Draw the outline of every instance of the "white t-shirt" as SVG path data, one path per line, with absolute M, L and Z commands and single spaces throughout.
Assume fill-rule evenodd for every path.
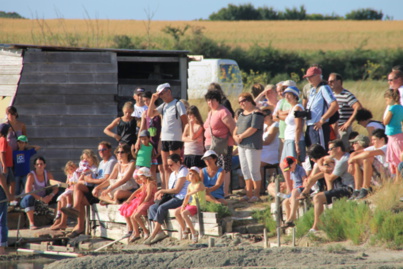
M 186 166 L 182 166 L 179 171 L 177 175 L 176 172 L 172 172 L 170 175 L 169 179 L 168 186 L 169 189 L 173 189 L 175 186 L 179 178 L 186 177 L 188 174 L 188 169 Z M 179 193 L 175 195 L 176 198 L 184 200 L 183 199 L 185 198 L 187 191 L 188 186 L 190 182 L 187 180 L 185 180 L 185 182 L 182 188 L 179 192 Z
M 378 155 L 374 156 L 385 168 L 388 167 L 388 162 L 387 164 L 386 159 L 387 145 L 385 145 L 380 148 L 375 148 L 375 146 L 371 146 L 364 149 L 364 151 L 382 150 L 384 154 L 382 155 Z
M 141 117 L 144 111 L 145 112 L 148 108 L 149 107 L 145 105 L 143 106 L 137 106 L 135 103 L 134 107 L 134 111 L 131 116 L 133 117 L 140 118 L 141 118 Z
M 180 117 L 183 115 L 186 115 L 186 109 L 183 103 L 177 100 L 178 99 L 174 99 L 169 103 L 164 103 L 157 107 L 157 111 L 162 115 L 161 141 L 182 141 L 182 121 Z
M 303 106 L 301 104 L 297 104 L 292 108 L 285 119 L 286 126 L 284 134 L 284 139 L 287 140 L 295 140 L 295 136 L 296 128 L 295 120 L 294 111 L 297 106 L 303 109 L 304 110 Z M 304 132 L 303 131 L 301 132 L 300 141 L 303 140 L 304 140 Z
M 279 148 L 280 142 L 278 136 L 279 135 L 276 135 L 273 141 L 268 145 L 263 145 L 262 150 L 261 157 L 261 161 L 270 164 L 275 164 L 279 163 Z M 269 128 L 266 132 L 263 133 L 263 140 L 264 140 L 269 136 L 269 132 L 271 129 L 276 127 L 279 128 L 279 124 L 278 122 L 274 122 Z M 267 126 L 268 125 L 264 124 L 264 130 L 266 130 Z

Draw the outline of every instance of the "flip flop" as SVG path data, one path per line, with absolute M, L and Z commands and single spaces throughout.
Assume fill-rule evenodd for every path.
M 80 232 L 76 230 L 77 231 L 74 231 L 67 236 L 69 238 L 73 238 L 77 237 L 85 232 L 82 231 Z
M 30 230 L 37 230 L 40 228 L 36 227 L 38 226 L 32 225 L 30 226 Z

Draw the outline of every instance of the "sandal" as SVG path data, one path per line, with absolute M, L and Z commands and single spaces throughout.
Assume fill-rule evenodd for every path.
M 136 241 L 140 239 L 142 237 L 138 235 L 137 236 L 133 235 L 129 238 L 129 242 L 131 242 L 131 243 Z
M 295 226 L 294 222 L 290 221 L 286 222 L 280 227 L 283 228 L 287 228 L 294 227 Z
M 181 239 L 184 240 L 188 239 L 188 237 L 189 233 L 190 233 L 188 229 L 184 229 L 186 230 L 182 231 L 182 234 Z
M 194 243 L 198 243 L 198 238 L 199 234 L 197 230 L 195 234 L 192 234 L 192 242 Z
M 77 231 L 74 231 L 67 236 L 67 237 L 71 239 L 77 237 L 82 234 L 84 233 L 84 231 L 80 231 L 82 232 L 75 230 Z
M 309 198 L 309 194 L 302 192 L 301 193 L 299 197 L 297 197 L 297 200 L 304 200 L 308 198 Z

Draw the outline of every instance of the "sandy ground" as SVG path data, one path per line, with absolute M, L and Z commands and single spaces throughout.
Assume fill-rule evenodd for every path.
M 267 248 L 263 248 L 263 242 L 255 242 L 252 238 L 224 236 L 215 240 L 215 247 L 208 248 L 206 239 L 202 239 L 199 244 L 189 246 L 187 242 L 180 242 L 174 239 L 166 239 L 150 247 L 140 244 L 121 246 L 116 246 L 113 252 L 95 253 L 90 253 L 85 257 L 61 260 L 48 265 L 44 268 L 50 269 L 93 268 L 207 268 L 243 268 L 247 267 L 274 268 L 403 268 L 403 251 L 396 251 L 373 247 L 353 246 L 348 242 L 325 244 L 314 243 L 315 247 L 292 247 L 288 246 Z M 307 242 L 298 242 L 306 245 Z

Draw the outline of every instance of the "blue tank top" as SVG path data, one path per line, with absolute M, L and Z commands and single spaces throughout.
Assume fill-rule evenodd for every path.
M 208 188 L 213 187 L 216 183 L 220 174 L 222 173 L 223 169 L 220 167 L 217 172 L 213 177 L 210 177 L 207 172 L 207 168 L 204 168 L 202 169 L 203 173 L 203 182 L 206 188 Z M 222 184 L 219 188 L 214 191 L 210 193 L 214 198 L 219 199 L 224 199 L 224 184 Z

